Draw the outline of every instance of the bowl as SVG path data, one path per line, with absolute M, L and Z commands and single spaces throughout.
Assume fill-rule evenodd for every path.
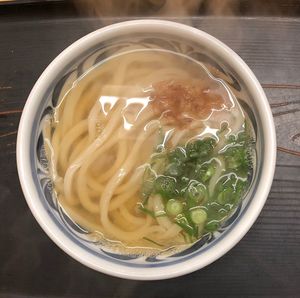
M 274 124 L 270 108 L 266 97 L 258 81 L 252 72 L 242 59 L 227 46 L 207 33 L 185 25 L 173 22 L 158 20 L 136 20 L 111 25 L 95 31 L 83 37 L 64 50 L 46 69 L 42 74 L 31 91 L 23 111 L 19 127 L 17 143 L 17 163 L 20 182 L 27 202 L 35 218 L 46 233 L 62 250 L 81 263 L 93 269 L 110 275 L 128 279 L 145 280 L 166 279 L 186 274 L 202 268 L 218 259 L 238 243 L 251 227 L 258 216 L 268 196 L 274 174 L 276 154 L 276 141 Z M 112 49 L 119 48 L 122 44 L 133 40 L 140 40 L 158 43 L 168 50 L 172 50 L 172 46 L 179 42 L 189 49 L 189 55 L 203 63 L 208 63 L 218 70 L 226 79 L 231 88 L 241 95 L 240 102 L 251 118 L 256 135 L 256 164 L 250 189 L 238 208 L 219 230 L 211 235 L 208 239 L 203 239 L 180 253 L 164 258 L 120 254 L 108 250 L 95 241 L 86 233 L 76 227 L 60 207 L 52 190 L 51 183 L 47 169 L 41 130 L 44 117 L 51 112 L 56 103 L 57 95 L 66 79 L 76 70 L 78 75 L 86 68 L 105 58 L 105 49 L 108 45 Z

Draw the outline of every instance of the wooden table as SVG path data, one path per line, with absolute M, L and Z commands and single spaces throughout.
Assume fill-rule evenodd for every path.
M 110 277 L 90 270 L 69 257 L 52 242 L 41 229 L 33 217 L 24 199 L 18 180 L 15 157 L 17 129 L 22 110 L 32 86 L 43 70 L 58 53 L 71 43 L 89 32 L 104 25 L 98 21 L 87 19 L 52 20 L 0 22 L 0 162 L 1 166 L 0 177 L 0 297 L 162 297 L 248 297 L 252 296 L 279 297 L 300 297 L 300 19 L 262 18 L 229 18 L 195 17 L 176 20 L 199 28 L 222 40 L 240 55 L 252 69 L 260 81 L 268 97 L 276 122 L 278 149 L 277 164 L 274 182 L 266 204 L 260 216 L 249 232 L 230 252 L 210 266 L 186 276 L 165 281 L 147 282 L 128 281 Z M 105 23 L 118 21 L 118 19 L 105 19 Z

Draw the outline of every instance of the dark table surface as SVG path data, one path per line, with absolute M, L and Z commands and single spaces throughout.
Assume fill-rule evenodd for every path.
M 12 20 L 2 19 L 0 14 L 0 214 L 0 297 L 172 297 L 287 297 L 300 297 L 300 18 L 245 18 L 234 17 L 226 18 L 200 17 L 173 19 L 199 28 L 217 37 L 236 51 L 249 65 L 260 81 L 266 93 L 274 114 L 277 132 L 278 150 L 276 172 L 272 188 L 266 204 L 260 216 L 247 234 L 233 249 L 220 259 L 203 269 L 183 277 L 169 280 L 151 282 L 129 281 L 111 277 L 94 271 L 83 266 L 60 250 L 45 234 L 34 219 L 24 199 L 18 180 L 15 157 L 17 129 L 22 110 L 31 88 L 41 73 L 54 57 L 72 42 L 89 32 L 106 24 L 122 20 L 107 18 L 101 20 L 70 18 L 66 19 L 30 20 Z

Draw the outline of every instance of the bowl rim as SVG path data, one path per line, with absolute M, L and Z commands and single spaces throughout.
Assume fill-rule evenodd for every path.
M 251 227 L 261 211 L 270 190 L 274 175 L 276 158 L 276 138 L 274 122 L 268 101 L 260 84 L 253 73 L 243 60 L 232 50 L 222 42 L 205 32 L 183 24 L 169 21 L 145 19 L 122 22 L 107 26 L 92 32 L 76 41 L 59 54 L 44 71 L 35 84 L 28 97 L 20 121 L 17 139 L 17 166 L 19 178 L 24 195 L 28 205 L 39 224 L 49 237 L 66 253 L 81 263 L 97 271 L 121 278 L 139 280 L 156 280 L 170 278 L 187 274 L 204 267 L 218 259 L 238 243 Z M 32 175 L 30 161 L 30 136 L 36 112 L 40 103 L 41 96 L 49 86 L 48 82 L 52 82 L 65 65 L 69 64 L 75 56 L 103 41 L 126 33 L 131 31 L 142 33 L 173 33 L 179 36 L 183 36 L 214 49 L 224 61 L 230 61 L 230 66 L 236 71 L 246 84 L 257 105 L 260 118 L 263 130 L 264 144 L 264 164 L 262 168 L 261 179 L 258 184 L 254 197 L 246 212 L 241 219 L 223 239 L 213 247 L 199 256 L 194 256 L 180 264 L 171 264 L 163 267 L 143 268 L 134 268 L 123 265 L 116 264 L 89 254 L 81 247 L 77 246 L 60 230 L 54 224 L 46 210 L 40 202 Z

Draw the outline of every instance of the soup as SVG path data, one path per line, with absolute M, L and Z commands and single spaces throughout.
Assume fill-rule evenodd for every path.
M 152 254 L 156 251 L 185 248 L 203 237 L 218 230 L 238 207 L 249 187 L 254 160 L 253 153 L 254 138 L 251 122 L 232 91 L 212 66 L 205 65 L 181 53 L 143 46 L 129 45 L 110 57 L 88 68 L 77 78 L 75 72 L 66 80 L 53 113 L 45 122 L 43 129 L 44 142 L 55 193 L 60 204 L 73 221 L 82 227 L 101 236 L 105 243 L 119 243 L 126 252 L 134 248 L 141 254 Z

